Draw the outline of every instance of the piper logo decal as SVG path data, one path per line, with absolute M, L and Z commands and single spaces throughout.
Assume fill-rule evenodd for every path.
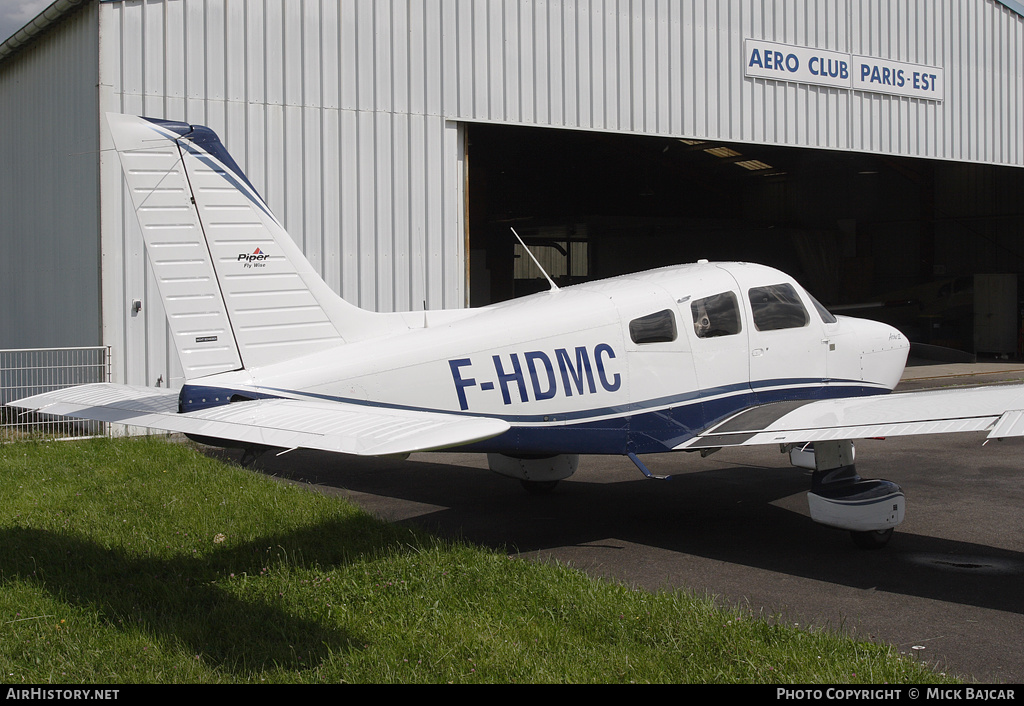
M 243 268 L 258 268 L 266 266 L 265 260 L 269 259 L 270 256 L 262 252 L 258 246 L 252 254 L 242 253 L 238 254 L 236 262 L 244 262 Z

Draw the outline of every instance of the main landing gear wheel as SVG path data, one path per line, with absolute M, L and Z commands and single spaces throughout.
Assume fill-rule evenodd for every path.
M 858 548 L 866 550 L 872 550 L 882 548 L 889 542 L 893 534 L 893 528 L 874 531 L 851 531 L 850 534 L 854 543 Z
M 572 475 L 578 467 L 579 458 L 578 454 L 565 454 L 549 456 L 538 456 L 516 457 L 501 454 L 489 453 L 487 456 L 489 468 L 500 475 L 519 480 L 526 491 L 534 495 L 542 495 L 551 492 L 560 481 Z
M 558 485 L 559 481 L 555 480 L 549 481 L 539 481 L 521 480 L 522 487 L 529 493 L 533 495 L 544 495 L 550 493 Z

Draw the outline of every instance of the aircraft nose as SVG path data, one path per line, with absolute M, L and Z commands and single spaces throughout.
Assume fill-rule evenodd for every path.
M 865 380 L 883 385 L 892 390 L 899 382 L 904 370 L 910 347 L 910 341 L 896 328 L 880 322 L 869 322 L 870 334 L 864 337 L 864 346 L 862 352 L 862 373 Z

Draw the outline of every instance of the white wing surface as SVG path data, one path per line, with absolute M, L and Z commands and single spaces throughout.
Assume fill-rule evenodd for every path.
M 1024 436 L 1024 385 L 1011 385 L 901 393 L 878 396 L 809 401 L 792 401 L 773 403 L 751 408 L 732 416 L 676 447 L 680 450 L 764 444 L 781 444 L 908 435 L 977 431 L 989 431 L 988 439 Z
M 284 399 L 269 399 L 234 403 L 187 413 L 177 413 L 177 393 L 151 388 L 99 383 L 63 389 L 12 402 L 8 405 L 51 414 L 145 427 L 281 448 L 306 448 L 358 455 L 378 456 L 446 448 L 497 436 L 509 428 L 508 423 L 498 419 L 376 407 L 329 401 Z

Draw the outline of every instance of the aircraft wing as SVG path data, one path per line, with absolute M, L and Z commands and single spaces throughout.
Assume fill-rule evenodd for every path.
M 714 425 L 674 448 L 681 450 L 764 444 L 782 444 L 909 435 L 978 431 L 989 431 L 988 439 L 1024 436 L 1024 384 L 900 393 L 877 396 L 810 401 L 804 400 L 772 403 L 749 408 Z
M 177 413 L 178 394 L 166 390 L 106 383 L 99 383 L 67 388 L 11 402 L 9 406 L 50 414 L 132 425 L 281 448 L 307 448 L 358 455 L 379 456 L 447 448 L 496 436 L 509 428 L 508 423 L 499 419 L 376 407 L 329 401 L 285 399 L 267 399 L 234 403 L 186 413 Z

